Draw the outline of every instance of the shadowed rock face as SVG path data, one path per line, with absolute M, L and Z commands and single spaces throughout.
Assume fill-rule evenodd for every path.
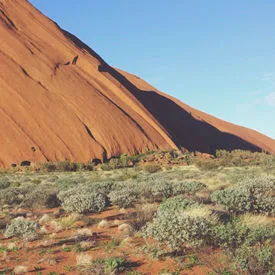
M 38 11 L 25 0 L 0 0 L 0 163 L 0 167 L 6 167 L 27 160 L 33 162 L 54 161 L 68 159 L 74 161 L 88 162 L 92 159 L 102 160 L 121 153 L 133 154 L 151 150 L 175 148 L 184 148 L 188 150 L 212 153 L 217 149 L 243 149 L 255 151 L 265 150 L 269 152 L 275 152 L 275 141 L 254 131 L 228 123 L 194 109 L 174 98 L 159 91 L 139 78 L 108 65 L 99 55 L 73 35 L 61 29 L 53 22 Z

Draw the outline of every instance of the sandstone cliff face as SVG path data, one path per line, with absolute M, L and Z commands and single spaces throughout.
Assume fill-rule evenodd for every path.
M 0 158 L 0 167 L 6 167 L 24 160 L 35 162 L 54 161 L 68 159 L 74 161 L 87 162 L 94 158 L 102 159 L 123 153 L 133 154 L 150 150 L 174 148 L 182 148 L 210 153 L 218 149 L 247 149 L 257 151 L 263 149 L 270 152 L 275 152 L 275 141 L 254 131 L 228 123 L 198 111 L 167 95 L 160 92 L 139 78 L 110 66 L 91 49 L 71 34 L 61 29 L 53 22 L 42 14 L 25 0 L 0 0 Z

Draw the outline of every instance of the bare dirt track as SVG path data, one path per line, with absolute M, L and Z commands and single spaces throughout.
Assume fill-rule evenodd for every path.
M 53 22 L 38 11 L 26 0 L 0 0 L 0 145 L 0 167 L 7 167 L 14 163 L 19 163 L 24 160 L 35 162 L 66 160 L 87 162 L 94 158 L 102 159 L 123 153 L 134 154 L 149 150 L 176 148 L 212 153 L 217 149 L 245 149 L 255 151 L 263 150 L 275 153 L 275 141 L 257 132 L 228 123 L 196 110 L 173 98 L 157 90 L 139 78 L 110 66 L 90 48 L 70 33 L 61 29 Z

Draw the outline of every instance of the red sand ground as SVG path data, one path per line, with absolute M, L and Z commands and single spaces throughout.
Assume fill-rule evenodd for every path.
M 153 275 L 165 270 L 173 271 L 179 267 L 183 267 L 184 261 L 188 265 L 188 260 L 183 258 L 177 263 L 174 259 L 169 257 L 162 259 L 153 258 L 140 248 L 145 245 L 144 239 L 137 237 L 132 237 L 128 238 L 118 231 L 118 226 L 112 226 L 109 228 L 98 228 L 96 224 L 84 228 L 89 228 L 95 235 L 94 239 L 95 243 L 94 248 L 85 252 L 78 252 L 73 250 L 74 245 L 80 242 L 75 241 L 68 241 L 65 247 L 73 249 L 71 251 L 63 251 L 62 244 L 58 243 L 63 240 L 70 240 L 75 232 L 83 225 L 83 221 L 75 222 L 74 228 L 55 233 L 55 237 L 49 237 L 53 232 L 49 229 L 48 233 L 37 240 L 32 242 L 25 242 L 24 244 L 20 238 L 5 239 L 0 233 L 0 244 L 4 247 L 9 243 L 16 243 L 19 250 L 12 252 L 8 252 L 5 257 L 0 252 L 0 270 L 8 269 L 13 270 L 16 266 L 21 265 L 28 267 L 29 272 L 24 274 L 36 274 L 38 266 L 44 275 L 50 272 L 55 272 L 59 274 L 79 274 L 76 263 L 76 256 L 82 253 L 92 256 L 93 260 L 114 257 L 125 257 L 127 261 L 133 266 L 130 269 L 144 274 Z M 126 221 L 124 215 L 115 208 L 111 208 L 99 214 L 90 214 L 89 217 L 98 220 L 107 219 L 112 224 L 113 219 L 119 219 L 122 223 Z M 192 267 L 183 269 L 179 273 L 183 275 L 204 275 L 211 271 L 211 267 L 204 261 L 200 264 L 196 264 Z M 215 254 L 217 254 L 216 259 L 220 258 L 219 252 L 218 254 L 211 248 L 207 248 L 207 251 L 200 252 L 198 256 L 204 259 L 208 259 L 217 266 L 218 264 L 215 260 Z M 118 247 L 114 247 L 106 250 L 105 244 L 115 239 L 125 240 Z M 51 214 L 57 209 L 46 209 L 40 210 L 39 214 L 46 213 Z M 71 266 L 71 271 L 65 268 Z M 128 269 L 124 274 L 125 274 L 130 271 Z
M 139 78 L 110 66 L 92 50 L 71 34 L 61 29 L 53 22 L 42 14 L 25 0 L 0 0 L 0 152 L 0 167 L 7 167 L 14 163 L 19 163 L 24 160 L 35 162 L 54 161 L 68 159 L 74 161 L 87 162 L 94 158 L 101 159 L 123 153 L 132 154 L 142 152 L 148 149 L 158 149 L 181 148 L 211 153 L 218 149 L 246 149 L 257 151 L 263 149 L 270 152 L 275 152 L 275 141 L 257 132 L 231 124 L 196 110 L 173 98 L 157 90 Z M 71 63 L 78 56 L 76 64 Z

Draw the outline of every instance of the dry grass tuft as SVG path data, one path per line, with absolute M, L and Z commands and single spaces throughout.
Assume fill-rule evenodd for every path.
M 63 228 L 61 229 L 69 229 L 74 227 L 75 223 L 79 220 L 81 216 L 78 214 L 71 214 L 71 215 L 64 217 L 60 218 L 58 221 L 59 225 Z
M 79 228 L 75 234 L 75 236 L 86 237 L 92 236 L 93 235 L 93 231 L 92 233 L 91 229 L 87 228 L 81 228 L 80 230 Z
M 28 272 L 28 268 L 29 267 L 25 266 L 19 265 L 21 266 L 16 266 L 13 271 L 15 275 L 16 273 L 16 275 L 19 274 L 24 274 Z
M 7 244 L 7 248 L 8 250 L 12 250 L 17 248 L 17 244 L 15 242 L 11 242 Z
M 200 207 L 195 207 L 188 209 L 183 212 L 184 215 L 187 215 L 191 217 L 200 217 L 204 218 L 213 224 L 217 224 L 219 220 L 219 218 L 217 214 L 213 213 L 213 211 L 207 207 L 205 206 L 198 206 Z
M 118 226 L 123 223 L 122 222 L 122 221 L 118 219 L 116 219 L 113 221 L 113 225 Z
M 91 241 L 87 240 L 89 241 L 82 241 L 79 243 L 81 248 L 84 250 L 88 250 L 95 247 L 96 243 L 96 241 Z
M 120 231 L 123 235 L 128 236 L 132 236 L 134 234 L 134 230 L 132 226 L 126 223 L 124 223 L 118 226 L 118 231 Z
M 92 264 L 92 256 L 87 254 L 81 253 L 80 255 L 79 253 L 76 257 L 76 264 L 79 266 L 87 266 Z
M 111 226 L 110 222 L 107 221 L 107 220 L 103 220 L 99 222 L 98 227 L 99 228 L 109 228 Z
M 49 232 L 45 226 L 42 226 L 40 229 L 40 233 L 43 234 L 48 234 Z
M 41 224 L 44 224 L 50 222 L 51 218 L 48 214 L 44 214 L 39 220 L 40 225 Z
M 63 229 L 63 227 L 56 221 L 53 220 L 49 222 L 50 231 L 56 232 L 54 233 L 61 232 Z
M 258 215 L 247 213 L 245 214 L 243 214 L 240 218 L 241 222 L 245 225 L 249 227 L 259 226 L 263 226 L 270 225 L 274 224 L 274 220 L 271 219 L 264 215 Z
M 144 204 L 136 206 L 136 211 L 129 214 L 128 214 L 127 218 L 130 220 L 130 224 L 133 228 L 135 231 L 139 231 L 146 223 L 152 220 L 157 210 L 157 205 L 155 204 L 151 204 L 147 203 L 149 204 Z

